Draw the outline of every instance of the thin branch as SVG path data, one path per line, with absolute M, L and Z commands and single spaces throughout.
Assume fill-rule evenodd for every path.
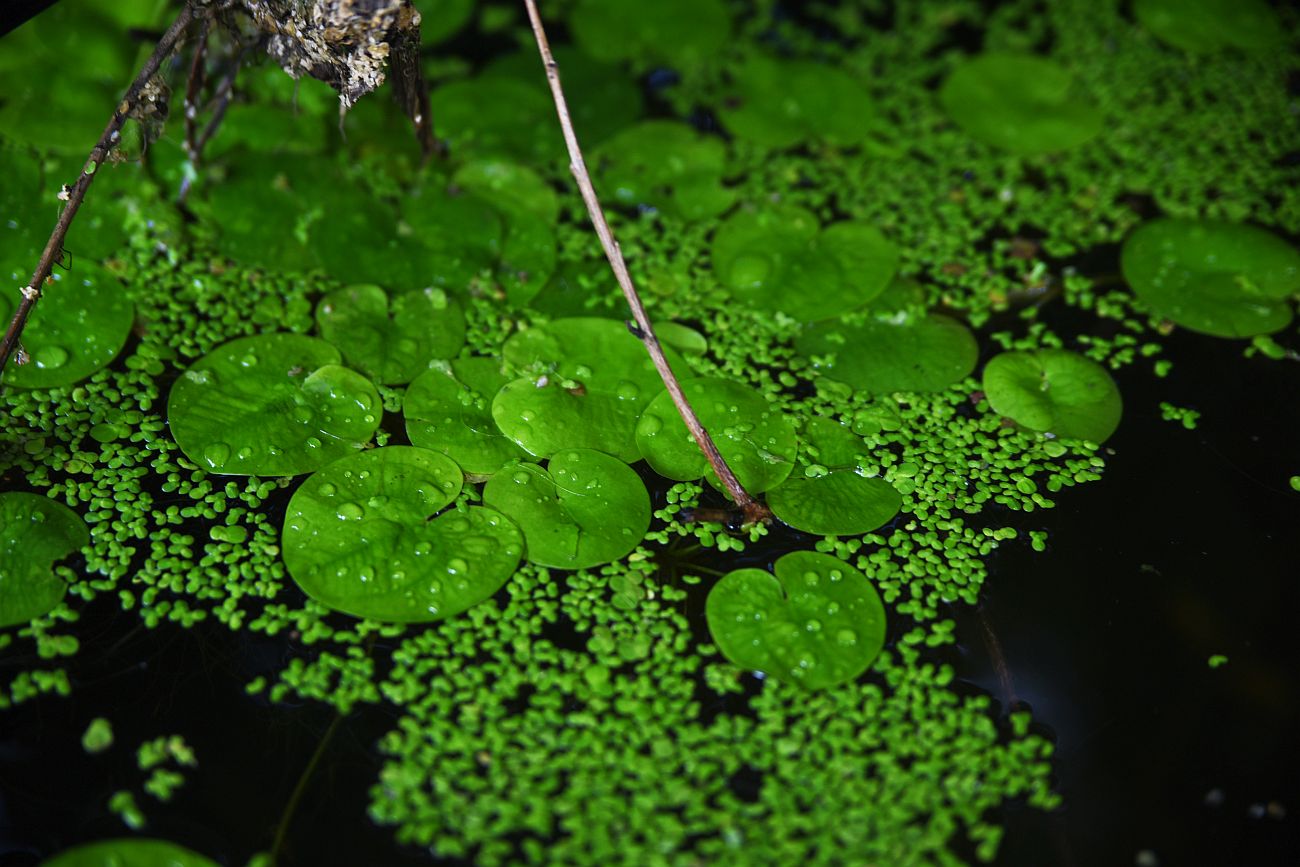
M 743 512 L 746 523 L 770 521 L 771 514 L 767 507 L 753 498 L 740 483 L 692 408 L 666 358 L 629 273 L 620 248 L 607 221 L 591 180 L 572 122 L 560 79 L 558 66 L 553 57 L 535 0 L 524 0 L 547 77 L 570 158 L 571 169 L 582 195 L 592 222 L 608 260 L 635 320 L 636 330 L 688 429 L 728 494 Z
M 190 141 L 187 127 L 186 154 L 191 168 L 183 176 L 177 195 L 177 204 L 184 204 L 199 168 L 206 145 L 219 129 L 233 95 L 233 88 L 245 56 L 250 49 L 261 44 L 262 40 L 240 43 L 230 60 L 227 69 L 217 84 L 214 93 L 202 111 L 212 111 L 207 123 Z M 187 105 L 187 123 L 190 117 Z
M 163 36 L 116 108 L 98 143 L 92 149 L 81 173 L 68 192 L 67 202 L 45 247 L 29 284 L 21 289 L 21 299 L 0 343 L 0 372 L 4 369 L 19 343 L 19 339 L 54 264 L 62 258 L 64 240 L 71 224 L 97 172 L 118 142 L 123 124 L 139 103 L 146 86 L 172 52 L 194 17 L 194 7 L 187 1 Z

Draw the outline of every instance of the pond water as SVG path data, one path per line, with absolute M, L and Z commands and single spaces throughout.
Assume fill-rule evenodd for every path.
M 63 561 L 64 601 L 0 627 L 0 867 L 37 865 L 73 845 L 137 833 L 180 843 L 224 865 L 499 863 L 753 863 L 1271 865 L 1300 864 L 1300 650 L 1294 642 L 1300 521 L 1300 346 L 1291 319 L 1300 287 L 1296 12 L 1259 3 L 936 3 L 569 0 L 546 6 L 580 128 L 625 249 L 672 355 L 740 472 L 791 526 L 734 531 L 696 453 L 668 435 L 675 422 L 635 341 L 575 199 L 517 3 L 422 0 L 435 119 L 451 151 L 422 168 L 405 117 L 381 95 L 360 102 L 341 137 L 331 91 L 252 66 L 202 164 L 186 160 L 175 119 L 143 160 L 106 167 L 68 245 L 75 253 L 25 336 L 35 363 L 7 373 L 0 399 L 0 489 L 66 501 L 92 542 Z M 54 208 L 49 179 L 73 173 L 159 16 L 156 4 L 70 0 L 0 43 L 0 270 L 21 281 Z M 821 605 L 842 568 L 885 604 L 885 652 L 809 614 L 755 601 L 755 652 L 710 607 L 725 581 Z M 456 593 L 455 616 L 381 592 L 432 551 Z M 38 81 L 10 58 L 55 56 L 70 33 L 103 67 Z M 16 522 L 0 533 L 0 593 L 51 579 L 29 567 Z M 779 558 L 797 552 L 830 570 L 783 577 Z M 472 516 L 479 533 L 444 536 L 437 527 Z M 231 46 L 212 43 L 212 89 Z M 99 718 L 112 724 L 111 746 L 88 735 Z

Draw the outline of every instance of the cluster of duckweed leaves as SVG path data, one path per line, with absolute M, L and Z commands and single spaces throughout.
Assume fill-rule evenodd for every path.
M 46 552 L 38 579 L 67 585 L 51 609 L 0 635 L 0 647 L 31 643 L 40 661 L 4 683 L 0 706 L 74 687 L 79 610 L 104 594 L 143 620 L 284 636 L 289 662 L 248 687 L 277 701 L 308 697 L 340 709 L 386 701 L 402 716 L 387 736 L 370 812 L 405 841 L 485 863 L 669 861 L 950 863 L 959 838 L 991 860 L 1001 832 L 989 812 L 1011 797 L 1050 809 L 1050 747 L 1019 713 L 1000 720 L 988 698 L 959 694 L 938 654 L 954 640 L 950 606 L 977 602 L 991 551 L 1018 538 L 1004 514 L 1051 509 L 1062 489 L 1100 479 L 1121 403 L 1107 370 L 1140 362 L 1167 373 L 1157 338 L 1169 325 L 1240 337 L 1286 329 L 1295 291 L 1288 238 L 1300 230 L 1287 110 L 1286 63 L 1259 26 L 1191 28 L 1164 3 L 1134 3 L 1136 23 L 1088 2 L 1006 4 L 987 20 L 975 5 L 898 4 L 894 29 L 880 33 L 854 3 L 806 3 L 799 17 L 732 16 L 724 2 L 644 3 L 580 0 L 556 5 L 576 44 L 560 47 L 561 73 L 632 270 L 713 433 L 785 522 L 815 535 L 795 557 L 720 578 L 694 561 L 702 547 L 763 557 L 776 527 L 736 535 L 687 513 L 721 501 L 644 358 L 575 200 L 536 56 L 520 50 L 484 64 L 437 53 L 428 59 L 436 121 L 452 156 L 424 169 L 401 115 L 378 98 L 357 107 L 341 139 L 329 91 L 255 67 L 204 167 L 187 166 L 174 138 L 155 142 L 149 162 L 106 166 L 79 221 L 109 208 L 115 219 L 92 225 L 42 305 L 90 276 L 114 288 L 113 352 L 72 379 L 4 385 L 4 482 L 78 514 L 90 535 Z M 41 83 L 0 59 L 0 78 L 22 84 L 0 109 L 7 174 L 1 181 L 0 263 L 18 286 L 58 209 L 59 154 L 97 136 L 131 53 L 107 34 L 155 22 L 107 16 L 94 25 L 71 18 L 10 36 L 57 46 L 84 30 L 116 81 L 53 89 L 64 112 L 26 113 Z M 435 36 L 525 34 L 516 12 L 422 2 Z M 1093 333 L 1057 334 L 1035 319 L 1055 295 L 1095 316 Z M 1100 245 L 1131 287 L 1077 269 L 1073 257 Z M 167 202 L 179 178 L 197 173 L 188 226 Z M 84 335 L 73 309 L 32 327 L 33 355 L 46 328 Z M 966 24 L 985 28 L 981 51 L 956 43 Z M 780 625 L 773 632 L 738 629 L 755 612 Z M 645 487 L 630 462 L 675 479 Z M 826 591 L 837 568 L 847 591 Z

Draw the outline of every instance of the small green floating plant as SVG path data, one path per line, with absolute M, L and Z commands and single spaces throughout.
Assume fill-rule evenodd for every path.
M 517 50 L 484 63 L 426 56 L 431 108 L 448 155 L 423 163 L 399 107 L 359 102 L 343 141 L 327 84 L 256 66 L 239 71 L 248 93 L 203 143 L 174 120 L 140 163 L 92 159 L 68 193 L 121 217 L 71 229 L 72 270 L 27 281 L 38 232 L 67 203 L 49 183 L 94 133 L 119 84 L 85 80 L 78 100 L 56 85 L 58 120 L 33 118 L 38 84 L 0 59 L 2 139 L 0 266 L 43 299 L 21 294 L 25 362 L 4 367 L 2 472 L 0 565 L 0 648 L 31 642 L 41 662 L 4 683 L 0 708 L 75 688 L 78 614 L 89 600 L 110 595 L 152 628 L 165 622 L 283 637 L 290 660 L 246 686 L 274 702 L 307 697 L 339 710 L 386 702 L 399 719 L 382 739 L 370 812 L 403 842 L 483 863 L 802 863 L 814 860 L 948 865 L 957 839 L 991 861 L 1002 833 L 991 812 L 1014 797 L 1051 809 L 1050 745 L 1020 712 L 998 718 L 989 699 L 952 689 L 950 606 L 976 603 L 990 552 L 1018 536 L 998 515 L 1050 509 L 1063 489 L 1100 478 L 1123 405 L 1111 371 L 1158 354 L 1155 337 L 1172 326 L 1221 337 L 1287 336 L 1300 275 L 1294 196 L 1270 169 L 1219 173 L 1220 199 L 1207 204 L 1195 140 L 1210 136 L 1245 162 L 1250 146 L 1221 126 L 1192 130 L 1186 103 L 1142 113 L 1149 81 L 1192 81 L 1183 101 L 1227 104 L 1276 150 L 1283 134 L 1258 120 L 1286 103 L 1258 8 L 1237 28 L 1200 29 L 1166 3 L 1134 3 L 1137 25 L 1081 2 L 997 18 L 979 54 L 956 52 L 920 3 L 886 36 L 833 4 L 810 3 L 806 13 L 841 35 L 829 42 L 794 20 L 770 24 L 721 2 L 574 2 L 556 5 L 575 43 L 555 51 L 581 137 L 650 318 L 630 323 L 570 193 L 563 148 L 536 56 Z M 160 23 L 130 3 L 80 22 L 68 1 L 12 36 L 39 58 L 84 38 L 122 78 L 130 53 L 110 34 Z M 170 843 L 138 837 L 71 848 L 47 864 L 210 864 Z M 527 29 L 504 8 L 417 1 L 426 39 Z M 1121 244 L 1122 289 L 1060 264 L 1096 243 Z M 719 456 L 706 455 L 644 347 L 654 336 Z M 1056 292 L 1097 324 L 1097 334 L 1056 335 L 1036 315 Z M 648 118 L 639 82 L 666 64 L 676 72 Z M 156 135 L 159 118 L 133 108 L 119 148 Z M 1169 215 L 1138 224 L 1125 198 L 1146 189 Z M 129 791 L 110 809 L 147 829 L 145 812 Z M 1252 64 L 1214 66 L 1214 52 L 1259 51 Z M 209 44 L 211 63 L 235 51 L 218 33 Z M 1048 33 L 1060 39 L 1050 58 L 1033 51 Z M 191 225 L 171 201 L 181 188 Z M 198 86 L 219 101 L 219 79 Z

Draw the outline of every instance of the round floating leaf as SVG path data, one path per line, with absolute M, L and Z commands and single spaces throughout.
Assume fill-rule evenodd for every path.
M 605 452 L 630 463 L 639 458 L 634 434 L 637 420 L 645 406 L 662 387 L 658 374 L 640 341 L 620 321 L 596 318 L 561 319 L 514 335 L 504 345 L 506 363 L 524 376 L 502 388 L 493 401 L 492 414 L 500 430 L 531 454 L 542 458 L 564 448 L 581 447 Z M 665 349 L 671 364 L 682 365 L 676 353 Z
M 512 522 L 495 510 L 469 506 L 432 517 L 459 494 L 463 480 L 461 470 L 445 455 L 413 447 L 393 446 L 370 450 L 338 460 L 311 476 L 295 493 L 288 506 L 282 540 L 285 566 L 297 584 L 311 597 L 337 612 L 389 622 L 425 622 L 450 617 L 493 595 L 515 571 L 522 553 L 523 538 Z
M 89 533 L 83 520 L 68 507 L 44 496 L 22 492 L 0 493 L 0 628 L 22 624 L 47 613 L 60 604 L 67 584 L 51 570 L 53 565 L 89 543 Z
M 609 191 L 613 198 L 624 205 L 653 207 L 688 220 L 699 220 L 718 215 L 732 204 L 735 194 L 721 185 L 726 159 L 725 146 L 720 139 L 705 137 L 683 123 L 653 119 L 628 128 L 608 140 L 595 150 L 593 163 L 599 174 L 598 188 Z
M 742 486 L 751 494 L 775 488 L 790 475 L 797 450 L 797 435 L 791 422 L 759 392 L 748 386 L 722 379 L 700 378 L 681 382 L 684 393 Z M 670 479 L 688 481 L 705 476 L 716 488 L 720 483 L 682 420 L 668 391 L 662 390 L 645 410 L 636 427 L 636 446 L 652 468 Z
M 530 308 L 554 318 L 598 316 L 617 319 L 627 308 L 607 263 L 603 258 L 561 264 L 541 291 L 528 302 Z
M 593 58 L 604 61 L 635 60 L 645 62 L 664 62 L 680 68 L 691 67 L 711 58 L 722 49 L 730 31 L 730 21 L 725 5 L 719 0 L 658 0 L 648 3 L 637 0 L 582 0 L 570 14 L 568 22 L 576 44 Z
M 983 388 L 990 405 L 995 411 L 1032 430 L 1050 432 L 1061 437 L 1085 439 L 1097 443 L 1105 441 L 1117 428 L 1122 412 L 1121 396 L 1113 380 L 1104 368 L 1086 357 L 1066 350 L 1046 349 L 1035 351 L 1015 351 L 1001 353 L 990 360 L 983 371 Z
M 795 346 L 801 356 L 817 360 L 815 366 L 824 375 L 854 387 L 876 393 L 937 391 L 964 378 L 974 369 L 978 356 L 978 347 L 972 333 L 959 322 L 938 314 L 921 318 L 901 316 L 898 320 L 859 317 L 853 321 L 819 322 L 796 337 Z
M 452 176 L 454 184 L 487 202 L 506 214 L 518 211 L 530 213 L 549 223 L 554 223 L 559 212 L 559 200 L 555 190 L 533 170 L 505 160 L 480 160 L 465 164 Z
M 41 867 L 217 867 L 215 862 L 190 850 L 164 840 L 141 838 L 124 838 L 94 842 L 67 850 L 43 862 Z
M 432 45 L 456 33 L 468 22 L 475 8 L 475 0 L 413 0 L 413 4 L 421 16 L 420 31 L 421 40 L 424 45 Z
M 47 388 L 70 384 L 83 379 L 110 363 L 124 347 L 134 322 L 134 308 L 123 287 L 109 272 L 91 262 L 77 261 L 72 271 L 55 273 L 55 285 L 46 286 L 28 321 L 21 341 L 31 360 L 23 365 L 11 364 L 4 369 L 2 380 L 5 384 L 26 388 Z M 0 316 L 7 325 L 18 295 L 7 287 L 0 295 Z
M 1050 59 L 1029 55 L 990 53 L 968 60 L 953 71 L 941 88 L 939 96 L 945 110 L 956 123 L 977 140 L 1019 154 L 1029 155 L 1072 148 L 1092 139 L 1101 131 L 1102 116 L 1092 101 L 1079 94 L 1070 73 Z
M 483 491 L 483 503 L 511 516 L 524 533 L 527 560 L 540 565 L 563 569 L 583 569 L 620 559 L 636 547 L 649 527 L 651 513 L 649 496 L 640 478 L 625 462 L 598 451 L 578 448 L 556 451 L 545 470 L 531 462 L 506 465 L 489 480 Z
M 901 495 L 887 482 L 879 478 L 865 478 L 854 469 L 839 469 L 812 476 L 796 473 L 768 494 L 767 501 L 774 515 L 786 524 L 805 532 L 821 535 L 857 535 L 877 529 L 895 516 L 903 504 Z
M 398 235 L 396 212 L 373 193 L 343 178 L 335 168 L 324 183 L 310 191 L 311 219 L 307 230 L 310 247 L 323 268 L 334 278 L 345 283 L 362 283 L 375 282 L 399 289 L 416 289 L 431 285 L 419 262 L 416 244 Z
M 190 206 L 216 234 L 216 246 L 221 253 L 243 264 L 285 270 L 299 270 L 316 266 L 317 260 L 314 251 L 308 248 L 306 231 L 311 222 L 321 216 L 308 205 L 313 192 L 323 185 L 324 167 L 317 162 L 297 156 L 259 157 L 236 161 L 222 182 L 202 184 L 198 195 L 190 199 Z
M 453 357 L 465 343 L 465 321 L 460 306 L 440 289 L 429 289 L 401 294 L 390 301 L 384 290 L 376 285 L 356 285 L 326 294 L 317 307 L 316 316 L 322 337 L 339 349 L 348 363 L 381 384 L 396 385 L 408 382 L 428 367 L 429 361 Z
M 584 147 L 591 147 L 643 116 L 644 100 L 640 85 L 618 64 L 599 62 L 570 46 L 555 46 L 553 53 L 562 77 L 573 124 Z M 500 75 L 524 81 L 543 94 L 548 103 L 551 98 L 548 85 L 541 72 L 536 48 L 530 47 L 508 54 L 490 63 L 483 71 L 483 76 Z
M 376 388 L 363 376 L 341 365 L 338 351 L 324 340 L 293 334 L 270 334 L 231 340 L 194 363 L 177 381 L 169 394 L 168 413 L 171 431 L 182 451 L 202 468 L 214 473 L 283 476 L 310 472 L 363 447 L 377 430 L 382 409 Z
M 801 445 L 799 450 L 811 460 L 824 467 L 836 468 L 855 467 L 859 457 L 867 451 L 862 437 L 846 426 L 832 419 L 819 416 L 812 416 L 804 420 L 800 435 Z
M 815 215 L 799 207 L 788 206 L 759 211 L 739 211 L 721 225 L 713 238 L 712 259 L 716 275 L 742 302 L 762 310 L 782 311 L 802 321 L 816 321 L 858 308 L 885 289 L 897 268 L 898 252 L 873 226 L 854 222 L 837 223 L 820 232 Z
M 508 463 L 526 457 L 523 451 L 514 441 L 502 435 L 491 415 L 491 400 L 507 381 L 495 359 L 478 357 L 454 360 L 448 368 L 435 367 L 418 376 L 406 391 L 403 406 L 407 434 L 413 445 L 447 454 L 468 474 L 487 477 Z
M 705 607 L 708 627 L 721 652 L 733 663 L 812 690 L 829 687 L 853 680 L 867 669 L 883 647 L 886 623 L 884 607 L 874 587 L 861 572 L 831 555 L 803 551 L 787 554 L 775 562 L 775 575 L 753 567 L 727 573 L 710 591 Z
M 1300 254 L 1291 245 L 1264 229 L 1224 221 L 1163 218 L 1143 224 L 1126 239 L 1121 254 L 1122 273 L 1137 295 L 1157 314 L 1191 330 L 1220 337 L 1246 337 L 1275 332 L 1289 325 L 1292 314 L 1287 298 L 1300 290 Z
M 516 211 L 509 215 L 498 267 L 498 276 L 510 302 L 521 307 L 540 291 L 554 271 L 557 256 L 554 231 L 549 221 L 528 212 Z
M 1204 53 L 1230 47 L 1246 50 L 1258 50 L 1276 47 L 1285 41 L 1285 32 L 1274 10 L 1264 0 L 1135 0 L 1133 7 L 1134 18 L 1162 41 L 1172 46 L 1194 53 Z
M 813 61 L 779 59 L 755 55 L 733 73 L 733 82 L 718 112 L 726 128 L 739 137 L 770 148 L 785 148 L 811 141 L 824 141 L 839 145 L 856 145 L 869 137 L 874 121 L 874 110 L 869 97 L 857 82 L 841 69 Z
M 502 157 L 532 163 L 549 164 L 566 153 L 555 120 L 554 107 L 546 91 L 536 87 L 534 83 L 509 75 L 491 75 L 454 82 L 438 87 L 431 95 L 432 116 L 436 119 L 439 136 L 445 139 L 450 149 L 459 156 Z
M 452 194 L 435 185 L 421 189 L 417 193 L 403 200 L 403 217 L 424 249 L 419 269 L 423 284 L 460 290 L 466 287 L 481 271 L 493 267 L 500 257 L 505 224 L 499 212 L 491 205 L 472 195 Z

